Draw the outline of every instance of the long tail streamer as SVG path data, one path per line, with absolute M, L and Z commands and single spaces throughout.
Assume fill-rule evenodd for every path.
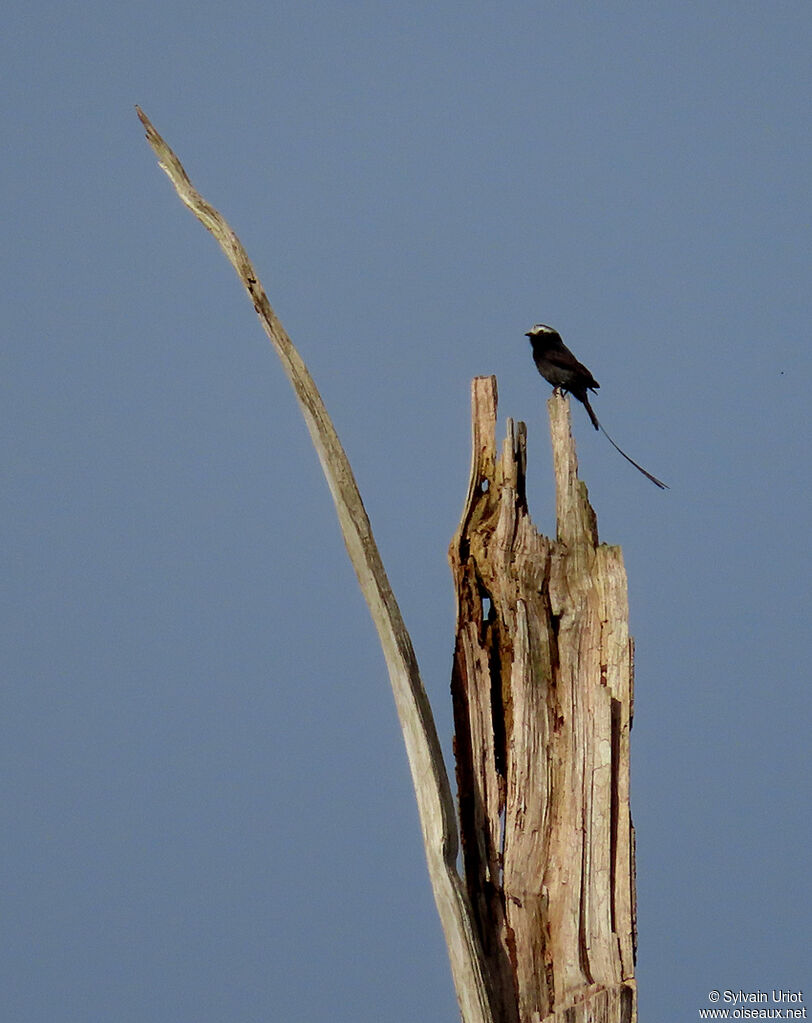
M 600 424 L 600 430 L 613 446 L 624 458 L 653 483 L 661 489 L 669 489 L 668 485 L 664 483 L 641 466 L 629 456 L 621 449 L 607 432 L 604 427 Z

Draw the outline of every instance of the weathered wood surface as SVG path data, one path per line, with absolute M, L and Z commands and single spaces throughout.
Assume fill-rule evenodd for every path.
M 479 377 L 473 385 L 473 458 L 466 506 L 449 552 L 459 605 L 452 686 L 460 816 L 466 881 L 484 950 L 489 988 L 496 1018 L 505 1023 L 632 1023 L 636 1018 L 633 836 L 629 807 L 629 735 L 632 713 L 632 644 L 629 637 L 625 570 L 620 549 L 599 544 L 596 521 L 583 483 L 579 482 L 567 400 L 556 394 L 549 401 L 557 490 L 557 540 L 541 536 L 530 521 L 525 496 L 526 430 L 509 422 L 500 455 L 496 449 L 496 379 Z
M 450 554 L 458 589 L 459 621 L 453 680 L 465 885 L 456 871 L 457 833 L 452 800 L 435 727 L 410 640 L 386 576 L 351 468 L 312 377 L 274 312 L 241 243 L 222 216 L 194 188 L 176 156 L 139 109 L 151 145 L 182 200 L 215 237 L 240 278 L 292 384 L 333 496 L 346 546 L 379 633 L 390 676 L 415 787 L 431 881 L 445 934 L 463 1023 L 633 1023 L 635 1017 L 632 833 L 628 809 L 628 736 L 631 718 L 631 647 L 627 630 L 625 574 L 619 549 L 598 546 L 595 519 L 577 474 L 567 403 L 556 396 L 550 403 L 558 492 L 558 534 L 555 542 L 538 535 L 530 522 L 525 501 L 525 430 L 510 423 L 500 459 L 495 444 L 496 390 L 493 378 L 475 381 L 474 456 L 466 510 Z

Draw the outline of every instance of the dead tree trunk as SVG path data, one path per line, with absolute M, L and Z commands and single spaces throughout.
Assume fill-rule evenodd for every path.
M 486 978 L 495 1019 L 509 1023 L 633 1023 L 636 1019 L 634 869 L 634 843 L 629 807 L 629 731 L 631 726 L 633 649 L 629 635 L 625 569 L 620 548 L 598 544 L 596 518 L 578 478 L 568 400 L 555 394 L 549 402 L 557 491 L 557 539 L 540 536 L 529 518 L 525 495 L 526 429 L 508 420 L 501 456 L 497 457 L 495 434 L 497 396 L 495 378 L 478 378 L 473 385 L 473 458 L 468 494 L 462 519 L 449 551 L 459 607 L 452 683 L 460 822 L 466 884 L 484 954 Z
M 273 309 L 243 246 L 222 215 L 196 191 L 178 158 L 138 107 L 151 146 L 181 199 L 214 235 L 242 282 L 292 384 L 330 488 L 345 542 L 381 641 L 412 772 L 430 876 L 464 1023 L 635 1023 L 632 835 L 628 807 L 628 735 L 631 717 L 631 649 L 627 627 L 625 576 L 619 549 L 598 545 L 595 518 L 577 476 L 567 402 L 557 397 L 550 402 L 558 491 L 558 538 L 554 542 L 538 535 L 530 522 L 525 502 L 525 430 L 508 422 L 508 438 L 498 462 L 495 449 L 496 387 L 493 377 L 474 382 L 474 457 L 466 509 L 450 554 L 458 593 L 458 627 L 453 680 L 460 813 L 466 881 L 457 872 L 458 835 L 451 791 L 436 730 L 411 643 L 381 560 L 351 467 L 314 382 Z

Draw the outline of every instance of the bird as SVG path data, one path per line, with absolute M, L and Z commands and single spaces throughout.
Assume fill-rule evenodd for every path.
M 615 442 L 600 423 L 589 401 L 588 391 L 596 392 L 600 386 L 588 368 L 578 361 L 563 341 L 558 331 L 546 324 L 537 324 L 524 335 L 530 340 L 534 362 L 540 374 L 557 390 L 570 393 L 583 404 L 596 431 L 600 430 L 619 453 L 653 483 L 661 489 L 669 489 L 667 485 L 646 470 L 626 454 Z

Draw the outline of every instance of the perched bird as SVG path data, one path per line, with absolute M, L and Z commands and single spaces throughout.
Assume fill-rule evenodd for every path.
M 584 405 L 595 429 L 601 431 L 620 454 L 652 482 L 662 489 L 668 489 L 666 485 L 647 471 L 622 451 L 601 425 L 590 404 L 587 391 L 595 392 L 600 386 L 586 367 L 578 361 L 564 343 L 559 333 L 553 328 L 543 324 L 537 324 L 525 335 L 530 339 L 534 362 L 540 374 L 557 390 L 570 393 Z

